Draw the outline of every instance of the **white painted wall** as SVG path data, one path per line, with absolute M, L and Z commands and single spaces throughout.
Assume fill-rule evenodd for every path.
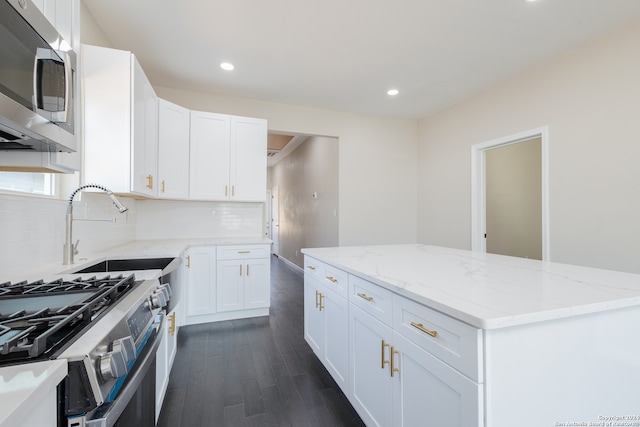
M 269 130 L 304 134 L 332 136 L 339 138 L 339 245 L 411 243 L 416 241 L 417 165 L 415 155 L 417 147 L 417 121 L 393 119 L 293 106 L 246 99 L 217 96 L 210 94 L 159 87 L 155 87 L 158 96 L 190 109 L 263 118 L 268 120 Z
M 637 53 L 640 42 L 640 22 L 630 26 L 499 85 L 481 94 L 420 121 L 418 151 L 418 242 L 469 249 L 471 240 L 470 219 L 471 182 L 470 147 L 475 144 L 549 125 L 549 166 L 550 260 L 555 261 L 640 273 L 640 156 L 640 133 L 637 125 L 640 114 L 640 57 Z

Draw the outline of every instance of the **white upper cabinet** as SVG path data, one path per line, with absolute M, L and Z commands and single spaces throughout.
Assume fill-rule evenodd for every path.
M 189 195 L 189 168 L 190 112 L 185 108 L 159 98 L 158 111 L 158 194 L 159 198 L 176 199 L 187 199 Z
M 157 169 L 158 165 L 157 126 L 157 96 L 134 55 L 125 51 L 87 45 L 83 45 L 82 53 L 83 65 L 85 136 L 85 183 L 97 182 L 118 193 L 128 193 L 141 196 L 157 197 Z
M 266 193 L 266 162 L 267 124 L 266 120 L 203 112 L 191 111 L 190 198 L 196 200 L 265 201 Z
M 227 200 L 229 196 L 229 162 L 230 134 L 230 116 L 226 115 L 205 112 L 191 111 L 190 148 L 190 168 L 189 197 L 193 200 Z
M 263 202 L 266 198 L 267 147 L 267 121 L 262 119 L 231 116 L 230 170 L 230 181 L 231 189 L 230 200 L 253 201 Z

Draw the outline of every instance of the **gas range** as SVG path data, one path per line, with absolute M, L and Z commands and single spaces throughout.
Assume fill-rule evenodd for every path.
M 122 407 L 135 391 L 137 378 L 146 373 L 154 359 L 164 325 L 164 311 L 171 296 L 170 284 L 161 284 L 159 280 L 136 280 L 135 274 L 88 273 L 82 276 L 67 275 L 48 281 L 0 283 L 0 366 L 21 364 L 50 359 L 67 360 L 69 374 L 59 388 L 58 426 L 106 426 L 119 417 Z
M 33 282 L 26 281 L 15 283 L 8 282 L 0 284 L 0 364 L 21 363 L 55 357 L 56 353 L 111 307 L 130 290 L 140 284 L 133 274 L 126 277 L 122 275 L 113 276 L 109 275 L 85 277 L 76 277 L 69 279 L 60 278 L 49 281 L 40 280 Z

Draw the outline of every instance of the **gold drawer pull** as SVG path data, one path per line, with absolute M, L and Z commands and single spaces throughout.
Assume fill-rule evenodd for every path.
M 373 297 L 367 296 L 367 295 L 363 293 L 359 293 L 356 295 L 370 302 L 373 301 Z
M 243 251 L 238 251 L 238 254 L 247 254 L 251 252 L 250 250 L 241 250 Z
M 425 328 L 422 323 L 420 323 L 410 322 L 411 326 L 431 336 L 432 337 L 436 337 L 437 335 L 437 331 L 432 331 Z
M 313 271 L 317 270 L 316 269 L 314 266 L 310 265 L 308 265 L 307 268 Z
M 169 329 L 168 333 L 169 332 L 171 336 L 174 336 L 176 331 L 176 324 L 175 311 L 169 318 L 170 324 Z
M 331 276 L 326 276 L 326 278 L 330 281 L 334 283 L 337 283 L 338 281 L 338 280 Z

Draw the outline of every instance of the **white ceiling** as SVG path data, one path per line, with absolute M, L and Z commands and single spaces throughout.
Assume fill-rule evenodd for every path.
M 411 0 L 83 0 L 114 47 L 134 51 L 154 85 L 312 107 L 402 118 L 421 118 L 473 95 L 504 79 L 549 60 L 586 42 L 640 19 L 640 0 L 634 0 Z M 222 71 L 218 65 L 224 61 L 232 62 L 236 68 L 231 72 Z M 385 94 L 388 88 L 397 88 L 401 93 L 393 98 Z

